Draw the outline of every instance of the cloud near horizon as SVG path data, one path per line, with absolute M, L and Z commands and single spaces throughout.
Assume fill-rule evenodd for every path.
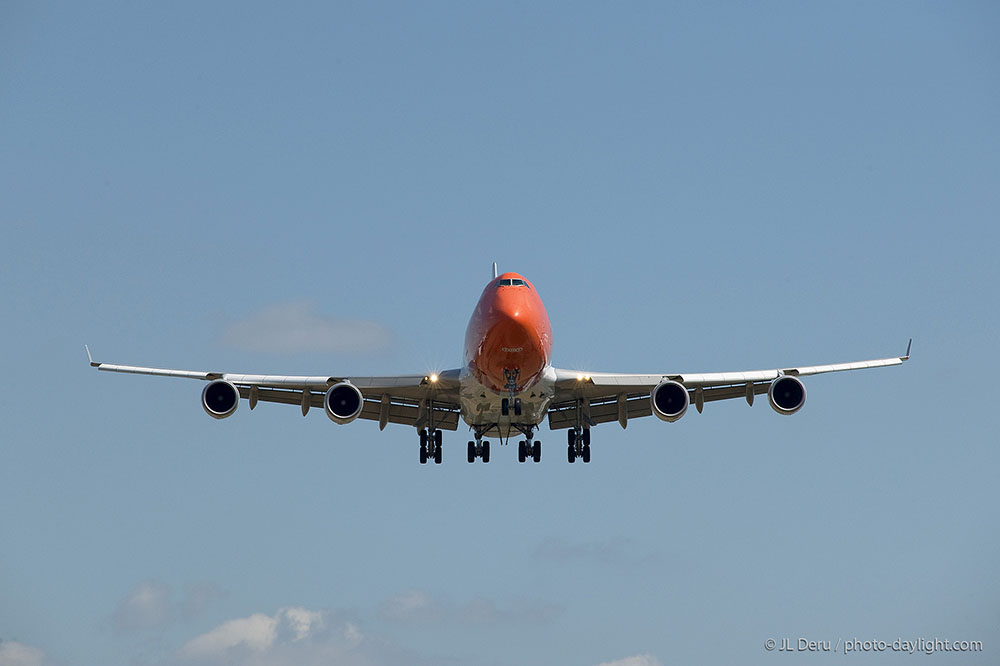
M 640 654 L 609 662 L 603 662 L 596 666 L 663 666 L 658 658 L 651 654 L 646 654 Z
M 331 352 L 336 353 L 359 352 L 377 352 L 389 347 L 392 337 L 387 329 L 375 321 L 326 317 L 315 313 L 311 304 L 303 302 L 286 302 L 266 306 L 243 319 L 230 324 L 224 334 L 224 341 L 233 346 L 251 351 L 279 353 Z
M 273 614 L 256 613 L 246 617 L 229 620 L 190 640 L 181 647 L 177 654 L 181 664 L 202 664 L 206 665 L 239 663 L 245 666 L 289 666 L 306 663 L 332 663 L 348 665 L 386 663 L 372 654 L 378 650 L 366 638 L 356 623 L 342 618 L 332 611 L 316 611 L 301 607 L 283 607 Z
M 14 641 L 8 641 L 0 640 L 0 666 L 44 666 L 45 662 L 45 656 L 43 651 L 37 648 Z

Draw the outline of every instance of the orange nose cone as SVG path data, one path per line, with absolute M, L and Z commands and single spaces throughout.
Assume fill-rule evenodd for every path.
M 548 364 L 551 351 L 551 329 L 547 314 L 541 301 L 533 287 L 517 274 L 507 273 L 487 286 L 467 331 L 466 348 L 467 362 L 482 384 L 498 392 L 513 391 L 520 392 L 534 384 Z M 524 281 L 524 285 L 510 286 L 496 286 L 509 278 Z

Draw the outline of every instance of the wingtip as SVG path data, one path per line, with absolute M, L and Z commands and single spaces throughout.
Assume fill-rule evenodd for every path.
M 96 363 L 93 359 L 88 345 L 85 344 L 85 348 L 88 358 L 89 363 L 91 367 L 96 367 L 100 366 L 100 363 Z
M 912 344 L 912 338 L 910 338 L 908 342 L 908 343 L 905 355 L 900 359 L 902 360 L 907 360 L 911 357 L 910 356 Z

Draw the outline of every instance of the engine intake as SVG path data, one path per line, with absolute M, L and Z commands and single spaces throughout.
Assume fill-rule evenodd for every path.
M 236 386 L 227 381 L 219 379 L 208 383 L 203 390 L 201 399 L 203 407 L 206 413 L 216 419 L 222 419 L 231 416 L 236 410 L 239 402 L 240 394 Z
M 352 422 L 360 415 L 364 401 L 362 394 L 358 388 L 347 382 L 341 382 L 329 388 L 324 397 L 324 409 L 328 417 L 337 424 L 346 424 Z
M 689 395 L 687 389 L 677 381 L 666 380 L 659 383 L 652 392 L 650 397 L 653 414 L 664 421 L 673 422 L 681 418 L 685 413 L 689 405 Z
M 771 406 L 778 414 L 790 415 L 800 410 L 804 404 L 806 397 L 805 385 L 795 376 L 783 375 L 775 379 L 771 384 L 768 391 L 768 398 Z

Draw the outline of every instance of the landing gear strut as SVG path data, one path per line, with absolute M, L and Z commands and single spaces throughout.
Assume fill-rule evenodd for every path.
M 442 432 L 438 429 L 421 429 L 419 432 L 420 445 L 419 458 L 421 464 L 426 464 L 428 459 L 432 459 L 436 464 L 440 464 L 442 460 Z
M 575 428 L 568 431 L 568 462 L 573 463 L 579 457 L 585 463 L 589 463 L 591 458 L 590 437 L 590 428 L 579 429 Z

